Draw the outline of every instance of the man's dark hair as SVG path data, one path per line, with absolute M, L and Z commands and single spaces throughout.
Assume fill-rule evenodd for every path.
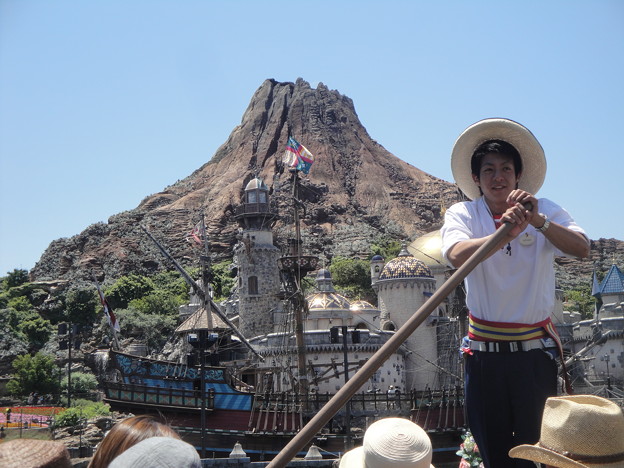
M 514 146 L 507 142 L 502 140 L 488 140 L 477 147 L 471 158 L 471 170 L 472 174 L 478 177 L 479 175 L 483 157 L 487 154 L 494 153 L 511 157 L 513 162 L 516 175 L 521 174 L 523 168 L 520 154 Z

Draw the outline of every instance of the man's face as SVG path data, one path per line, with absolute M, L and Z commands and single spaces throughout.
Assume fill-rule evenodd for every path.
M 520 175 L 516 174 L 514 165 L 511 157 L 495 153 L 488 153 L 482 159 L 481 168 L 478 176 L 473 175 L 473 180 L 481 189 L 486 200 L 498 204 L 504 204 L 510 192 L 516 188 Z

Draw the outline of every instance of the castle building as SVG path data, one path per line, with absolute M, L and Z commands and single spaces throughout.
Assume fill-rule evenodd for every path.
M 573 357 L 571 368 L 572 375 L 576 379 L 575 388 L 582 388 L 586 392 L 603 394 L 603 387 L 605 396 L 624 396 L 624 327 L 624 275 L 618 267 L 614 264 L 592 293 L 599 301 L 592 318 L 587 320 L 580 320 L 580 312 L 565 312 L 566 324 L 571 333 L 567 348 Z
M 308 312 L 304 321 L 304 335 L 307 363 L 311 375 L 310 388 L 321 393 L 334 393 L 344 385 L 345 372 L 343 327 L 347 328 L 347 375 L 351 376 L 384 345 L 394 332 L 379 330 L 380 310 L 364 300 L 351 301 L 335 291 L 330 272 L 321 268 L 316 275 L 316 291 L 306 297 Z M 273 371 L 271 382 L 258 382 L 265 391 L 267 385 L 274 391 L 285 391 L 293 388 L 295 384 L 294 379 L 297 357 L 292 333 L 277 330 L 280 327 L 276 324 L 276 331 L 250 340 L 255 349 L 266 358 L 259 367 Z M 390 388 L 406 389 L 406 351 L 402 347 L 387 360 L 359 391 L 377 390 L 385 392 Z

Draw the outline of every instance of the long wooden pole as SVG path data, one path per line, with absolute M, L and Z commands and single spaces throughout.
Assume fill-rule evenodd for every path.
M 207 292 L 204 291 L 190 276 L 186 271 L 153 236 L 147 228 L 142 225 L 139 226 L 155 244 L 164 256 L 169 259 L 198 296 L 205 303 L 209 304 L 218 316 L 231 328 L 233 332 L 250 351 L 258 358 L 262 361 L 264 361 L 264 357 L 258 353 L 239 330 L 212 300 Z M 206 308 L 206 313 L 210 315 L 210 310 Z
M 284 468 L 327 423 L 349 400 L 416 329 L 442 302 L 464 279 L 503 239 L 514 225 L 506 223 L 471 256 L 410 318 L 360 369 L 319 411 L 267 466 L 267 468 Z

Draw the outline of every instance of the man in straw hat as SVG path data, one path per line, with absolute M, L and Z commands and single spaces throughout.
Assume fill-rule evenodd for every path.
M 362 446 L 346 452 L 340 460 L 339 468 L 435 468 L 431 465 L 432 455 L 432 446 L 429 437 L 425 431 L 412 421 L 402 418 L 384 418 L 373 423 L 365 432 Z
M 618 405 L 606 399 L 591 395 L 577 395 L 550 398 L 546 401 L 539 442 L 534 445 L 521 445 L 510 450 L 509 456 L 544 464 L 548 467 L 565 468 L 624 468 L 624 414 Z
M 508 452 L 513 446 L 538 441 L 541 416 L 547 397 L 557 394 L 557 377 L 556 354 L 561 354 L 560 343 L 550 316 L 554 308 L 555 292 L 554 255 L 589 256 L 589 242 L 584 232 L 564 209 L 550 200 L 534 197 L 544 181 L 546 165 L 543 149 L 532 133 L 522 125 L 507 119 L 494 118 L 480 121 L 465 129 L 454 145 L 451 164 L 455 181 L 470 201 L 455 204 L 447 210 L 442 231 L 442 254 L 455 267 L 460 267 L 482 245 L 488 241 L 503 222 L 514 225 L 496 249 L 465 278 L 466 300 L 470 312 L 468 341 L 461 347 L 465 357 L 465 399 L 469 424 L 487 468 L 533 466 L 529 462 L 509 459 Z

